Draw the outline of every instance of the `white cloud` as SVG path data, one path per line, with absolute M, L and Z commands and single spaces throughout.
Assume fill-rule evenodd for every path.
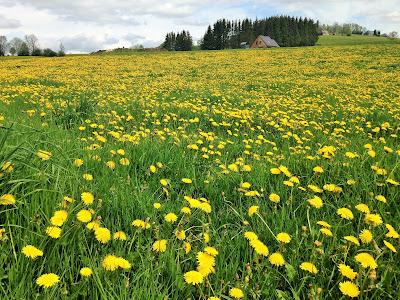
M 2 15 L 0 15 L 0 29 L 6 29 L 17 28 L 21 26 L 21 22 L 19 20 L 12 18 L 8 18 Z

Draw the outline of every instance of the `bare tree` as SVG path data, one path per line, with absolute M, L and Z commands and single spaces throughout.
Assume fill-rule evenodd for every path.
M 6 36 L 0 36 L 0 56 L 5 56 L 7 49 L 8 45 Z
M 35 49 L 39 48 L 39 41 L 37 37 L 33 34 L 29 34 L 31 35 L 25 35 L 25 42 L 27 45 L 30 53 L 32 53 Z
M 9 43 L 10 47 L 15 49 L 15 53 L 18 53 L 20 50 L 21 46 L 23 42 L 23 40 L 17 37 L 13 38 Z
M 398 37 L 398 32 L 394 31 L 393 31 L 389 33 L 388 36 L 390 39 L 394 39 Z

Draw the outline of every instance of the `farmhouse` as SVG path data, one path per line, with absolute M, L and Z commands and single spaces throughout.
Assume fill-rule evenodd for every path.
M 277 42 L 268 36 L 265 36 L 259 35 L 256 39 L 252 44 L 250 48 L 264 48 L 277 47 L 281 47 L 276 43 Z

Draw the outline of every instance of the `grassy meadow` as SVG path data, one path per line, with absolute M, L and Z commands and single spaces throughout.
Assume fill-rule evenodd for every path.
M 400 163 L 400 44 L 369 44 L 294 48 L 88 56 L 68 56 L 60 58 L 17 58 L 0 60 L 0 299 L 323 299 L 400 299 L 399 235 Z

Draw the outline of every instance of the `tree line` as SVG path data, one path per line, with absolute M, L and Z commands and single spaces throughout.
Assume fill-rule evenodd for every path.
M 61 56 L 65 56 L 65 49 L 61 42 L 60 44 L 60 48 L 58 52 L 56 52 L 49 48 L 41 49 L 38 38 L 33 34 L 25 35 L 24 39 L 16 37 L 8 42 L 6 36 L 0 36 L 0 56 L 5 56 L 8 51 L 12 56 L 16 55 L 21 56 L 44 56 L 48 57 Z
M 193 42 L 192 36 L 190 35 L 189 31 L 182 30 L 184 31 L 177 33 L 171 32 L 166 34 L 165 40 L 163 44 L 161 46 L 169 51 L 188 51 L 192 50 Z
M 286 16 L 281 16 L 277 17 L 271 17 L 255 21 L 248 19 L 231 21 L 225 19 L 221 19 L 209 26 L 201 41 L 201 49 L 208 50 L 232 49 L 239 48 L 242 42 L 246 42 L 250 44 L 260 35 L 266 35 L 273 39 L 282 47 L 314 46 L 318 39 L 318 21 L 316 24 L 312 19 L 306 18 L 301 18 Z

